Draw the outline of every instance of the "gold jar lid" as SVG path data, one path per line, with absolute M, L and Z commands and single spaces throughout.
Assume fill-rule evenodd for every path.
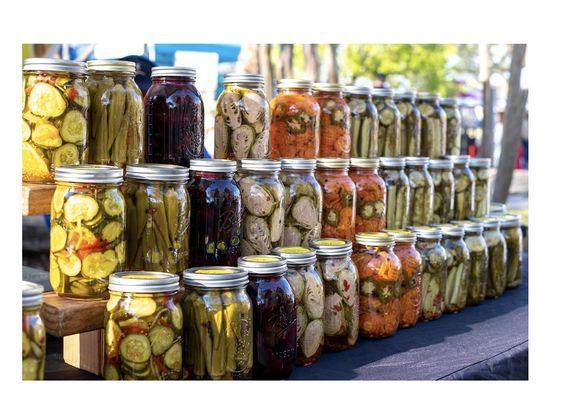
M 175 274 L 162 272 L 146 271 L 130 271 L 126 272 L 121 272 L 110 274 L 109 281 L 108 290 L 113 291 L 129 293 L 165 293 L 177 291 L 179 288 L 179 277 Z
M 240 268 L 225 266 L 209 266 L 205 267 L 195 267 L 187 269 L 183 273 L 183 281 L 186 286 L 201 288 L 232 288 L 241 286 L 245 286 L 248 282 L 248 272 Z
M 310 243 L 310 247 L 316 250 L 316 256 L 338 256 L 347 255 L 351 254 L 352 250 L 352 242 L 348 240 L 333 238 L 324 238 L 320 239 L 316 239 Z
M 276 255 L 251 255 L 238 258 L 238 267 L 244 269 L 251 275 L 256 275 L 281 274 L 287 271 L 287 262 L 283 257 Z
M 387 233 L 394 238 L 395 242 L 398 243 L 415 243 L 417 239 L 417 235 L 414 231 L 403 229 L 398 229 L 390 230 L 384 229 L 386 230 L 382 230 Z
M 375 233 L 367 232 L 357 233 L 355 239 L 356 243 L 361 244 L 367 246 L 391 246 L 395 244 L 395 240 L 392 236 L 385 232 L 373 232 Z
M 280 256 L 286 259 L 287 265 L 288 267 L 295 266 L 300 266 L 305 265 L 312 264 L 316 262 L 316 250 L 308 248 L 302 247 L 295 246 L 291 247 L 278 247 L 273 249 L 272 253 Z

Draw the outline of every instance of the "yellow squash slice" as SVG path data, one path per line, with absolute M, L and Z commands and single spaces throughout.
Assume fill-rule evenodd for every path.
M 83 262 L 82 271 L 83 275 L 90 278 L 99 279 L 108 277 L 115 269 L 118 263 L 115 252 L 112 250 L 108 250 L 102 253 L 100 252 L 91 253 L 84 257 Z
M 41 180 L 50 178 L 50 173 L 47 159 L 44 156 L 42 151 L 28 142 L 24 142 L 22 145 L 22 161 L 24 178 L 31 180 Z
M 64 215 L 66 220 L 72 223 L 80 221 L 88 221 L 94 218 L 98 212 L 99 208 L 97 201 L 93 198 L 87 195 L 77 194 L 68 198 L 64 205 Z
M 46 83 L 40 82 L 33 86 L 28 99 L 28 105 L 29 109 L 33 114 L 44 117 L 57 117 L 63 114 L 67 106 L 66 101 L 58 89 Z
M 81 112 L 77 110 L 73 110 L 68 112 L 65 116 L 62 124 L 61 133 L 62 138 L 65 142 L 76 143 L 82 143 L 86 140 L 87 132 L 87 122 Z
M 57 128 L 53 125 L 48 123 L 41 123 L 37 124 L 33 130 L 31 137 L 34 143 L 40 146 L 47 148 L 56 148 L 62 145 L 62 139 Z

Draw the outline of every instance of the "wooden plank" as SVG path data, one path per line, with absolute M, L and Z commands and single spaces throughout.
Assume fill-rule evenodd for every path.
M 45 184 L 23 183 L 22 190 L 22 212 L 23 216 L 43 214 L 50 214 L 50 209 L 51 199 L 55 189 L 55 184 Z
M 63 358 L 66 363 L 74 367 L 93 373 L 97 375 L 101 375 L 103 370 L 104 329 L 92 331 L 63 337 Z

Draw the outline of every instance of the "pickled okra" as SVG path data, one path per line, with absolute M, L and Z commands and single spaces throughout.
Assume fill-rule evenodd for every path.
M 445 112 L 446 116 L 446 155 L 460 155 L 461 145 L 461 115 L 458 106 L 458 101 L 454 98 L 443 98 L 439 100 L 440 105 Z
M 470 265 L 470 254 L 469 249 L 463 239 L 464 231 L 463 227 L 447 224 L 437 226 L 443 231 L 443 246 L 447 252 L 447 278 L 445 296 L 445 311 L 451 313 L 462 311 L 465 307 L 467 302 L 468 288 L 468 280 Z
M 487 158 L 471 158 L 469 164 L 470 168 L 475 180 L 475 191 L 474 198 L 475 196 L 474 215 L 475 217 L 482 218 L 488 215 L 490 211 L 490 198 L 491 194 L 490 179 L 490 175 L 491 159 Z
M 437 158 L 446 155 L 446 141 L 447 117 L 444 110 L 439 106 L 439 95 L 432 93 L 419 93 L 416 100 L 421 116 L 421 155 L 433 158 Z
M 385 182 L 386 188 L 386 218 L 385 225 L 387 229 L 402 229 L 406 227 L 409 214 L 410 192 L 410 187 L 408 178 L 404 171 L 405 163 L 405 158 L 398 158 L 384 157 L 380 159 L 381 170 L 380 175 Z
M 377 110 L 371 99 L 370 91 L 369 87 L 349 86 L 345 88 L 345 98 L 350 109 L 351 113 L 351 157 L 372 158 L 377 155 L 379 122 Z
M 475 181 L 474 176 L 468 166 L 469 162 L 469 156 L 447 156 L 453 163 L 453 174 L 455 178 L 454 191 L 454 209 L 453 218 L 456 220 L 465 220 L 474 216 L 475 206 Z
M 40 315 L 40 311 L 42 300 L 43 287 L 35 283 L 24 281 L 22 285 L 22 380 L 43 380 L 46 354 L 46 332 L 45 327 Z
M 373 100 L 378 112 L 379 124 L 377 154 L 378 157 L 396 157 L 402 154 L 401 131 L 401 121 L 400 113 L 393 100 L 393 91 L 390 89 L 372 89 Z
M 431 159 L 429 162 L 429 171 L 432 177 L 434 186 L 433 205 L 433 211 L 430 219 L 432 224 L 436 224 L 447 223 L 454 218 L 454 207 L 455 179 L 452 171 L 453 165 L 450 160 L 442 159 Z
M 421 226 L 430 224 L 433 213 L 434 185 L 432 178 L 428 171 L 427 167 L 429 160 L 427 157 L 406 157 L 406 172 L 410 188 L 407 225 Z
M 401 144 L 401 149 L 400 156 L 419 157 L 421 152 L 421 117 L 420 112 L 414 101 L 415 95 L 415 91 L 404 91 L 395 94 L 395 99 L 396 105 L 400 113 L 401 119 L 400 127 L 401 136 L 400 140 Z
M 522 273 L 521 269 L 522 265 L 523 247 L 523 232 L 522 234 L 520 215 L 508 214 L 500 218 L 500 224 L 501 232 L 505 240 L 507 253 L 506 258 L 506 268 L 507 272 L 506 283 L 507 288 L 514 288 L 520 285 L 522 280 Z

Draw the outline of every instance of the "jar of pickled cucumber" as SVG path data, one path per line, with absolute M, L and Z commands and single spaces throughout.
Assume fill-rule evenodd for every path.
M 372 158 L 377 156 L 379 119 L 377 110 L 371 98 L 371 88 L 362 86 L 347 86 L 344 91 L 344 95 L 351 112 L 351 122 L 350 126 L 351 136 L 351 157 Z
M 393 237 L 383 232 L 375 233 L 357 233 L 352 258 L 358 270 L 360 282 L 359 309 L 359 333 L 362 337 L 371 338 L 382 338 L 394 335 L 398 328 L 400 320 L 400 292 L 402 284 L 402 267 L 400 261 L 393 250 L 395 242 Z
M 406 167 L 405 172 L 408 178 L 410 188 L 409 201 L 409 211 L 407 225 L 429 225 L 433 214 L 434 185 L 433 180 L 428 170 L 429 158 L 425 157 L 406 157 Z
M 421 155 L 433 158 L 437 158 L 446 154 L 446 140 L 447 118 L 445 111 L 439 106 L 439 95 L 435 93 L 418 93 L 416 100 L 421 116 Z
M 357 198 L 355 222 L 355 232 L 378 232 L 385 228 L 385 214 L 386 186 L 384 180 L 378 175 L 379 160 L 375 158 L 351 158 L 351 163 L 350 176 L 356 186 Z
M 86 83 L 90 96 L 91 108 L 89 123 L 90 139 L 89 162 L 93 164 L 114 165 L 122 168 L 127 164 L 136 164 L 144 161 L 144 112 L 143 95 L 134 80 L 136 69 L 136 63 L 128 61 L 104 60 L 95 60 L 87 62 L 88 72 Z
M 243 210 L 241 233 L 241 255 L 269 254 L 273 247 L 279 246 L 283 241 L 285 209 L 284 192 L 284 187 L 279 178 L 279 174 L 281 167 L 281 162 L 272 160 L 244 159 L 239 162 L 239 168 L 235 179 L 241 191 Z
M 57 167 L 55 175 L 56 187 L 51 203 L 50 224 L 50 282 L 52 287 L 60 296 L 82 298 L 106 297 L 107 293 L 108 277 L 114 272 L 121 271 L 125 266 L 126 251 L 125 232 L 125 199 L 120 189 L 123 181 L 123 169 L 112 166 L 84 165 L 80 166 Z
M 274 254 L 279 255 L 286 259 L 288 268 L 286 276 L 294 295 L 296 303 L 297 329 L 297 353 L 296 364 L 303 366 L 313 364 L 321 355 L 324 342 L 323 316 L 324 312 L 324 289 L 321 277 L 316 269 L 316 250 L 302 247 L 280 247 L 273 250 Z
M 405 158 L 393 157 L 384 157 L 379 159 L 381 167 L 380 174 L 381 178 L 385 181 L 386 188 L 385 217 L 385 225 L 387 229 L 403 229 L 407 224 L 409 214 L 410 192 L 409 180 L 405 172 Z
M 248 294 L 252 302 L 254 343 L 253 350 L 253 377 L 257 379 L 288 379 L 295 365 L 297 354 L 297 303 L 289 282 L 286 277 L 287 269 L 286 260 L 280 256 L 272 255 L 242 256 L 238 261 L 238 266 L 248 272 L 249 276 Z
M 188 379 L 242 380 L 251 378 L 253 362 L 253 328 L 252 303 L 247 293 L 248 273 L 240 268 L 217 266 L 191 268 L 183 272 L 183 280 L 186 291 L 183 303 L 183 310 L 185 315 L 184 328 L 184 366 Z
M 334 237 L 349 240 L 353 239 L 355 232 L 356 196 L 356 187 L 348 173 L 349 164 L 349 160 L 338 158 L 321 158 L 317 160 L 317 166 L 316 177 L 322 188 L 323 197 L 322 204 L 322 237 Z
M 420 156 L 421 150 L 421 117 L 420 112 L 414 101 L 416 93 L 415 91 L 402 91 L 395 94 L 394 98 L 401 117 L 400 129 L 401 135 L 400 141 L 401 143 L 401 151 L 399 155 L 404 156 L 416 157 Z
M 522 265 L 523 249 L 523 235 L 521 227 L 521 219 L 519 215 L 508 214 L 500 218 L 500 229 L 506 243 L 506 260 L 507 268 L 506 288 L 514 288 L 520 285 L 522 280 L 522 273 L 521 269 Z
M 401 138 L 401 115 L 393 99 L 393 89 L 377 88 L 371 91 L 374 103 L 378 111 L 379 123 L 377 157 L 399 157 L 403 152 Z
M 214 130 L 215 134 L 215 141 L 214 158 L 222 159 L 239 160 L 246 158 L 266 159 L 269 157 L 270 113 L 269 105 L 264 92 L 264 75 L 231 73 L 224 76 L 224 88 L 216 103 L 216 110 Z
M 192 207 L 190 220 L 189 245 L 189 256 L 190 264 L 200 266 L 227 265 L 236 265 L 237 260 L 241 253 L 240 241 L 241 237 L 242 202 L 240 191 L 233 178 L 233 174 L 236 170 L 236 162 L 231 160 L 203 159 L 190 161 L 190 171 L 191 177 L 187 187 Z
M 451 160 L 443 159 L 430 159 L 429 162 L 428 168 L 432 178 L 434 186 L 433 205 L 433 211 L 430 219 L 432 224 L 436 224 L 447 223 L 454 218 L 454 204 L 455 182 L 455 178 L 453 174 L 453 164 Z
M 505 204 L 496 202 L 491 202 L 490 205 L 490 210 L 488 215 L 491 216 L 498 217 L 507 214 L 507 207 Z
M 166 272 L 180 274 L 188 265 L 190 209 L 191 211 L 190 198 L 186 186 L 189 172 L 188 168 L 169 164 L 131 164 L 126 167 L 124 193 L 127 206 L 127 224 L 126 228 L 127 238 L 127 255 L 126 270 L 133 271 L 147 271 Z
M 453 98 L 442 98 L 438 101 L 440 105 L 445 112 L 446 116 L 446 155 L 460 155 L 461 143 L 461 131 L 462 121 L 457 99 Z
M 25 59 L 23 66 L 22 101 L 22 178 L 24 182 L 52 182 L 56 166 L 85 164 L 88 160 L 88 112 L 90 105 L 90 98 L 85 83 L 86 63 L 58 59 L 40 58 Z
M 270 101 L 271 116 L 270 159 L 287 158 L 304 158 L 309 159 L 318 157 L 320 146 L 320 106 L 312 94 L 312 81 L 299 79 L 282 79 L 277 81 L 278 95 Z
M 42 295 L 44 288 L 40 285 L 27 281 L 23 281 L 22 286 L 22 380 L 43 380 L 46 354 L 46 334 L 45 327 L 40 315 L 40 310 L 42 302 Z
M 490 211 L 491 189 L 490 177 L 491 159 L 489 158 L 471 158 L 469 162 L 469 166 L 475 180 L 475 200 L 474 217 L 484 217 L 488 215 Z
M 317 262 L 317 268 L 323 280 L 325 298 L 324 303 L 324 348 L 333 351 L 339 351 L 348 349 L 354 346 L 357 340 L 359 332 L 359 277 L 357 269 L 351 258 L 352 252 L 352 245 L 351 241 L 339 239 L 323 238 L 312 242 L 310 246 L 316 250 Z
M 445 156 L 453 162 L 453 174 L 455 178 L 454 193 L 454 214 L 453 218 L 456 220 L 464 220 L 474 216 L 475 208 L 475 179 L 473 174 L 469 167 L 470 156 Z
M 105 310 L 104 370 L 103 375 L 106 380 L 175 380 L 182 379 L 183 325 L 183 315 L 177 294 L 179 289 L 179 277 L 175 274 L 148 271 L 142 272 L 123 272 L 112 274 L 109 279 L 109 287 L 110 297 Z
M 351 140 L 350 125 L 351 111 L 343 96 L 344 86 L 339 84 L 325 83 L 315 83 L 313 86 L 314 96 L 320 107 L 320 146 L 319 157 L 349 158 L 351 150 Z
M 300 246 L 309 247 L 309 242 L 320 237 L 322 227 L 321 223 L 322 219 L 322 189 L 314 174 L 316 166 L 316 160 L 295 158 L 291 159 L 285 158 L 281 160 L 281 170 L 280 179 L 284 187 L 284 203 L 285 214 L 284 225 L 283 246 Z
M 467 302 L 468 288 L 468 278 L 470 271 L 470 251 L 463 239 L 464 233 L 463 225 L 443 224 L 438 226 L 441 229 L 443 237 L 442 243 L 447 252 L 447 278 L 445 296 L 445 312 L 454 313 L 461 311 L 465 308 Z

